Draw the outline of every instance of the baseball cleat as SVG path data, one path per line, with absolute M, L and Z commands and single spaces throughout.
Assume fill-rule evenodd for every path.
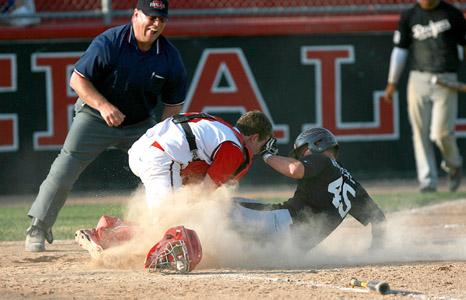
M 75 232 L 75 240 L 83 249 L 87 250 L 93 259 L 98 259 L 100 256 L 103 250 L 102 246 L 99 245 L 94 233 L 94 231 L 85 229 L 82 229 Z

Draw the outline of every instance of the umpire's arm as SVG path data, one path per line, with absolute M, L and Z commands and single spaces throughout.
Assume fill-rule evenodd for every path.
M 90 81 L 80 74 L 75 70 L 72 74 L 70 80 L 70 85 L 73 90 L 78 94 L 79 98 L 85 102 L 89 106 L 99 111 L 103 119 L 104 119 L 108 126 L 112 127 L 114 126 L 118 126 L 124 121 L 125 115 L 115 106 L 108 101 L 94 86 L 91 81 Z

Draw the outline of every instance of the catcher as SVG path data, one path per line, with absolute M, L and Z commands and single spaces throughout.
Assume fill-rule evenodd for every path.
M 234 213 L 234 217 L 247 227 L 258 229 L 257 224 L 261 224 L 260 230 L 262 234 L 286 230 L 290 228 L 293 235 L 301 241 L 305 241 L 307 247 L 311 248 L 315 246 L 333 232 L 349 214 L 366 227 L 371 222 L 372 238 L 371 248 L 381 248 L 385 232 L 384 227 L 385 215 L 364 189 L 337 160 L 339 146 L 335 136 L 328 130 L 324 128 L 312 128 L 301 133 L 296 139 L 293 150 L 289 157 L 279 156 L 275 139 L 270 139 L 262 152 L 263 160 L 271 167 L 283 175 L 298 180 L 297 188 L 292 198 L 283 203 L 271 205 L 245 199 L 236 199 L 238 209 Z
M 147 205 L 151 209 L 155 208 L 167 195 L 174 192 L 183 185 L 191 183 L 203 184 L 208 189 L 212 190 L 226 183 L 239 181 L 250 169 L 254 155 L 260 153 L 264 145 L 273 134 L 272 125 L 268 117 L 262 111 L 248 111 L 238 119 L 234 127 L 220 118 L 204 113 L 197 113 L 193 112 L 174 115 L 151 128 L 133 144 L 129 151 L 129 165 L 134 174 L 140 178 L 145 188 Z

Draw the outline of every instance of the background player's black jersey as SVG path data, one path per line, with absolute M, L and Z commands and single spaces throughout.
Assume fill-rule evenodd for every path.
M 386 218 L 383 213 L 370 197 L 366 191 L 351 175 L 347 170 L 340 166 L 338 162 L 322 154 L 314 154 L 304 157 L 300 160 L 303 164 L 305 168 L 305 173 L 303 178 L 299 180 L 294 196 L 280 206 L 289 210 L 294 224 L 307 223 L 312 223 L 313 234 L 319 236 L 316 242 L 320 241 L 333 231 L 343 220 L 348 214 L 352 215 L 357 220 L 364 225 L 374 221 L 382 221 Z
M 406 11 L 401 16 L 398 31 L 395 32 L 394 41 L 395 46 L 407 49 L 411 46 L 412 64 L 412 69 L 420 71 L 437 73 L 448 72 L 456 72 L 459 64 L 458 51 L 457 45 L 466 45 L 466 22 L 461 11 L 444 1 L 440 1 L 436 8 L 429 10 L 423 9 L 416 3 L 412 8 Z

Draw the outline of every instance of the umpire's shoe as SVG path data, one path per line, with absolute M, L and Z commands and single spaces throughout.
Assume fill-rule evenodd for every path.
M 53 235 L 51 229 L 46 227 L 44 223 L 37 218 L 33 218 L 31 226 L 27 229 L 26 234 L 25 246 L 25 250 L 31 252 L 40 252 L 45 251 L 45 239 L 50 245 L 53 241 Z
M 454 192 L 459 188 L 462 176 L 462 170 L 461 165 L 460 167 L 452 168 L 452 169 L 448 174 L 448 187 L 450 192 Z

